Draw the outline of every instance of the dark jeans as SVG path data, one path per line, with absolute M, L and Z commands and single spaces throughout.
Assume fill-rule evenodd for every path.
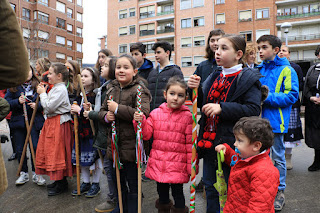
M 109 191 L 108 196 L 111 200 L 117 199 L 117 186 L 114 181 L 115 180 L 116 180 L 115 174 L 115 170 L 113 168 L 113 161 L 109 159 L 108 160 L 107 153 L 104 158 L 104 168 L 107 178 Z
M 17 158 L 19 163 L 22 155 L 24 145 L 27 133 L 26 129 L 22 128 L 16 128 L 13 133 L 14 134 L 13 136 L 15 141 Z M 32 128 L 31 135 L 34 152 L 36 154 L 37 145 L 39 137 L 40 131 L 36 131 L 35 128 Z M 27 160 L 25 156 L 21 171 L 26 172 L 28 172 Z M 35 171 L 35 166 L 34 168 L 33 160 L 31 154 L 30 155 L 31 163 L 32 167 L 32 171 Z M 29 148 L 30 150 L 30 146 L 29 144 Z
M 170 202 L 169 195 L 169 190 L 171 186 L 172 194 L 175 204 L 173 205 L 177 208 L 185 208 L 185 198 L 183 192 L 183 184 L 177 184 L 161 183 L 157 182 L 157 191 L 159 195 L 159 203 L 162 204 L 167 204 Z

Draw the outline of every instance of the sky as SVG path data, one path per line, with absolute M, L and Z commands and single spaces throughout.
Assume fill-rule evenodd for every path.
M 100 48 L 98 45 L 99 43 L 99 38 L 107 34 L 107 0 L 83 0 L 83 6 L 84 10 L 83 15 L 83 39 L 84 37 L 83 46 L 83 63 L 85 64 L 89 63 L 90 64 L 95 64 Z

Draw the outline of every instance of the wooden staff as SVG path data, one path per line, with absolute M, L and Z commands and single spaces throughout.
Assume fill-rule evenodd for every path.
M 76 162 L 76 166 L 77 184 L 77 193 L 80 197 L 81 194 L 80 187 L 80 171 L 79 148 L 79 141 L 78 128 L 79 124 L 78 122 L 78 118 L 76 114 L 74 114 L 74 124 L 75 140 L 75 144 Z M 78 105 L 76 101 L 74 101 L 73 104 Z
M 191 177 L 190 196 L 190 213 L 195 213 L 195 199 L 196 175 L 196 156 L 197 136 L 197 104 L 198 90 L 196 87 L 194 90 L 193 88 L 192 101 L 192 115 L 193 119 L 192 132 L 192 143 L 193 141 L 192 150 L 191 169 Z
M 86 95 L 86 93 L 83 86 L 81 78 L 81 76 L 82 75 L 78 74 L 78 81 L 81 91 L 83 95 L 84 103 L 86 103 L 87 105 L 88 101 Z M 95 135 L 95 129 L 93 121 L 90 118 L 89 120 L 90 124 L 93 135 L 94 137 Z M 103 156 L 100 149 L 97 149 L 102 165 L 103 165 Z M 106 173 L 104 172 L 106 171 L 102 170 L 103 173 Z M 90 109 L 91 110 L 92 110 L 91 106 Z
M 22 154 L 19 165 L 17 173 L 17 176 L 20 176 L 20 174 L 25 156 L 26 154 L 28 142 L 30 145 L 30 149 L 34 166 L 36 169 L 35 156 L 31 135 L 31 133 L 34 121 L 38 106 L 40 96 L 38 94 L 35 104 L 35 108 L 33 109 L 33 113 L 31 118 L 30 125 L 29 124 L 28 118 L 27 115 L 26 105 L 24 102 L 23 107 L 23 108 L 27 133 L 25 140 L 25 141 Z M 21 95 L 24 95 L 22 92 Z
M 121 188 L 120 175 L 119 166 L 116 162 L 116 173 L 117 185 L 118 194 L 118 198 L 120 213 L 123 213 L 123 209 L 122 196 Z M 116 156 L 116 160 L 115 158 L 116 161 L 118 160 Z

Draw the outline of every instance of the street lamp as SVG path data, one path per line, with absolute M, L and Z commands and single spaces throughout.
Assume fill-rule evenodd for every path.
M 283 22 L 285 23 L 282 23 L 280 27 L 282 28 L 280 29 L 283 29 L 284 34 L 285 32 L 286 46 L 288 46 L 288 36 L 289 30 L 292 26 L 292 24 L 288 22 Z

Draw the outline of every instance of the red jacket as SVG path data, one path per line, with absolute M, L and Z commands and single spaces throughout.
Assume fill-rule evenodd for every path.
M 147 120 L 145 118 L 142 123 L 142 128 L 143 140 L 149 140 L 153 135 L 153 143 L 145 174 L 149 178 L 162 183 L 185 183 L 189 182 L 191 171 L 192 141 L 192 114 L 187 106 L 183 105 L 178 109 L 173 110 L 167 107 L 167 103 L 163 103 L 157 108 L 151 112 Z
M 275 212 L 274 207 L 274 201 L 278 190 L 279 182 L 279 172 L 272 162 L 269 156 L 269 150 L 267 151 L 243 160 L 239 156 L 228 144 L 224 144 L 227 148 L 225 156 L 225 161 L 229 166 L 233 155 L 237 155 L 239 160 L 236 163 L 231 169 L 228 185 L 227 200 L 223 212 L 226 213 L 271 213 Z

